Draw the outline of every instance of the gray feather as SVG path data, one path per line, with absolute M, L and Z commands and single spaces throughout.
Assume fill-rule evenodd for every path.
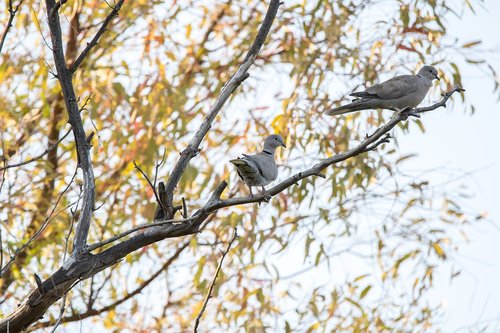
M 350 96 L 359 98 L 348 104 L 327 111 L 326 115 L 338 115 L 359 110 L 372 109 L 389 109 L 399 111 L 409 108 L 413 108 L 420 104 L 425 97 L 432 84 L 433 79 L 438 79 L 436 69 L 430 66 L 423 66 L 417 75 L 406 75 L 398 76 L 386 81 L 368 88 L 364 91 L 357 92 L 353 92 Z
M 243 154 L 243 157 L 231 160 L 229 161 L 236 166 L 239 177 L 250 187 L 253 186 L 260 186 L 264 187 L 276 179 L 278 174 L 278 167 L 275 162 L 274 157 L 276 148 L 280 146 L 285 147 L 283 140 L 280 135 L 271 135 L 264 141 L 264 148 L 262 152 L 252 155 Z

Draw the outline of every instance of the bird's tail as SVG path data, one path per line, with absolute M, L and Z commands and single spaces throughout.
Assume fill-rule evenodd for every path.
M 257 172 L 256 167 L 243 158 L 236 158 L 238 159 L 233 159 L 229 161 L 229 162 L 233 164 L 237 167 L 239 173 L 240 172 L 241 172 L 246 175 L 250 174 L 254 174 Z
M 327 115 L 331 116 L 335 116 L 339 115 L 356 111 L 362 110 L 367 108 L 367 104 L 365 99 L 357 99 L 351 103 L 335 108 L 329 110 L 325 112 Z
M 231 163 L 237 166 L 247 165 L 248 164 L 245 160 L 241 158 L 236 158 L 238 159 L 233 159 L 229 161 Z

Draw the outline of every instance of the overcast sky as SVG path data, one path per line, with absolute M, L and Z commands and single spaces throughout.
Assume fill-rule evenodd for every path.
M 418 157 L 410 160 L 405 166 L 414 169 L 426 169 L 442 166 L 472 173 L 470 177 L 464 177 L 464 181 L 468 184 L 474 197 L 465 201 L 471 211 L 486 212 L 492 223 L 481 223 L 468 228 L 469 244 L 463 244 L 456 259 L 462 274 L 450 284 L 448 275 L 438 279 L 432 297 L 443 300 L 446 310 L 444 332 L 463 332 L 471 326 L 480 323 L 488 325 L 485 332 L 500 332 L 500 224 L 500 128 L 500 105 L 498 101 L 498 93 L 494 96 L 492 82 L 485 74 L 470 67 L 464 66 L 463 82 L 467 97 L 476 107 L 476 115 L 465 114 L 460 107 L 449 108 L 427 114 L 422 118 L 426 128 L 425 134 L 412 131 L 410 135 L 399 135 L 401 153 L 418 153 Z M 500 11 L 500 0 L 486 0 L 484 8 L 477 8 L 476 15 L 468 12 L 462 19 L 452 18 L 448 21 L 451 34 L 460 37 L 462 41 L 483 40 L 482 48 L 486 50 L 496 49 L 497 53 L 488 52 L 483 55 L 492 62 L 496 70 L 500 72 L 500 22 L 498 18 Z M 437 182 L 440 180 L 437 174 L 429 177 Z M 477 331 L 480 326 L 475 326 L 473 331 Z

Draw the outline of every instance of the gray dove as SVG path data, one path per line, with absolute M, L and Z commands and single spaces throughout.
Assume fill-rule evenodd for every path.
M 252 155 L 243 154 L 242 158 L 233 159 L 229 161 L 236 166 L 238 174 L 242 180 L 246 183 L 249 188 L 251 197 L 253 195 L 252 190 L 252 186 L 261 186 L 263 193 L 266 193 L 265 186 L 275 180 L 278 174 L 278 168 L 275 162 L 275 149 L 281 146 L 286 148 L 283 139 L 280 135 L 273 134 L 267 137 L 265 141 L 263 150 L 259 153 Z
M 432 84 L 433 79 L 440 79 L 437 75 L 437 70 L 431 66 L 423 66 L 416 75 L 401 75 L 370 87 L 364 91 L 351 93 L 350 96 L 357 97 L 353 102 L 330 110 L 326 111 L 327 115 L 333 116 L 365 109 L 390 109 L 396 111 L 401 111 L 413 108 L 420 104 L 425 97 Z

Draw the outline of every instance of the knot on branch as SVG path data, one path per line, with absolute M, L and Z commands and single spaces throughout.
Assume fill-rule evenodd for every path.
M 376 142 L 366 148 L 363 152 L 366 152 L 376 150 L 376 148 L 384 143 L 389 143 L 391 138 L 392 138 L 391 134 L 387 132 L 385 135 Z
M 226 188 L 227 186 L 227 182 L 224 180 L 217 186 L 209 200 L 209 203 L 216 203 L 220 202 L 221 198 L 220 199 L 221 195 Z
M 192 158 L 198 155 L 202 148 L 199 148 L 195 149 L 189 146 L 187 148 L 183 150 L 180 154 L 182 156 L 187 156 Z
M 154 217 L 154 220 L 157 220 L 162 219 L 166 217 L 166 210 L 168 206 L 167 201 L 167 195 L 165 186 L 164 182 L 160 181 L 158 185 L 157 193 L 158 193 L 159 200 Z
M 35 282 L 37 285 L 38 290 L 40 295 L 43 296 L 45 293 L 45 291 L 43 287 L 43 283 L 40 277 L 35 273 L 34 272 L 34 276 Z

